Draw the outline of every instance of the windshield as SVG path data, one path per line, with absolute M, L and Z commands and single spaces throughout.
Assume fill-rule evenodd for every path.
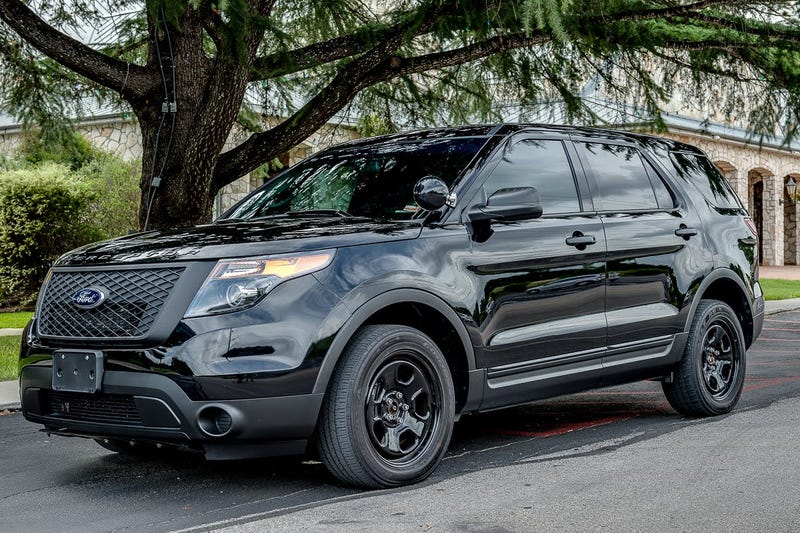
M 405 219 L 413 217 L 418 210 L 413 198 L 413 186 L 421 178 L 432 175 L 442 180 L 450 187 L 487 140 L 484 136 L 459 138 L 388 142 L 376 145 L 350 147 L 329 151 L 309 159 L 288 170 L 255 192 L 221 219 L 248 219 L 291 214 L 299 212 L 364 217 L 379 219 Z

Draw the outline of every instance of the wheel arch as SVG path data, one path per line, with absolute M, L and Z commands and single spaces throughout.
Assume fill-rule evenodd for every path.
M 352 337 L 362 326 L 373 324 L 398 324 L 413 327 L 431 337 L 444 354 L 450 368 L 456 391 L 456 408 L 458 412 L 469 406 L 478 406 L 483 391 L 482 382 L 478 383 L 474 349 L 465 325 L 453 309 L 440 298 L 428 292 L 416 289 L 395 289 L 380 294 L 370 299 L 353 312 L 351 316 L 336 334 L 324 358 L 313 389 L 314 393 L 326 393 L 333 372 Z
M 704 279 L 694 296 L 685 329 L 688 334 L 698 306 L 703 299 L 715 299 L 724 302 L 733 309 L 741 325 L 745 337 L 746 349 L 750 346 L 754 339 L 754 322 L 751 298 L 748 298 L 748 289 L 740 277 L 732 270 L 725 268 L 716 269 Z

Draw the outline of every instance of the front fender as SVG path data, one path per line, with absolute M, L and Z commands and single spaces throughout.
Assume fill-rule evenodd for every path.
M 324 393 L 338 361 L 349 341 L 360 327 L 374 314 L 390 305 L 400 303 L 417 303 L 431 307 L 443 315 L 453 327 L 457 333 L 466 353 L 468 370 L 472 371 L 476 369 L 474 349 L 466 327 L 455 311 L 439 297 L 429 292 L 418 289 L 404 288 L 387 290 L 366 299 L 360 296 L 357 300 L 363 300 L 360 306 L 351 311 L 345 302 L 340 302 L 321 326 L 321 337 L 325 337 L 323 332 L 336 330 L 333 340 L 328 348 L 320 369 L 313 389 L 313 393 Z M 342 321 L 341 317 L 350 315 L 348 319 Z M 470 387 L 471 397 L 473 387 Z

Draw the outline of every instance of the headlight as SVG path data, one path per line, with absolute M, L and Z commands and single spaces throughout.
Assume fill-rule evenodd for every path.
M 320 270 L 329 265 L 334 255 L 334 251 L 317 251 L 312 253 L 297 255 L 259 257 L 224 260 L 219 261 L 201 287 L 185 314 L 186 318 L 224 313 L 241 310 L 255 305 L 274 287 L 285 280 Z

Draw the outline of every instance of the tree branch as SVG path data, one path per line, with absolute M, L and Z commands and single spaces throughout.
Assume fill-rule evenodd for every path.
M 265 161 L 293 147 L 321 127 L 346 105 L 355 95 L 367 86 L 399 77 L 462 64 L 503 52 L 532 46 L 552 40 L 552 36 L 545 32 L 540 31 L 529 34 L 519 33 L 495 36 L 460 48 L 413 57 L 386 56 L 366 70 L 362 56 L 343 68 L 330 84 L 290 118 L 270 130 L 252 135 L 247 141 L 220 156 L 214 175 L 214 187 L 221 187 L 252 170 Z M 617 22 L 634 22 L 682 17 L 702 19 L 707 16 L 699 11 L 713 6 L 726 4 L 728 0 L 702 0 L 693 3 L 643 11 L 631 11 L 607 15 L 586 16 L 585 24 L 607 24 Z M 361 53 L 360 45 L 352 35 L 313 45 L 288 53 L 295 55 L 292 73 L 311 66 Z M 731 51 L 746 43 L 716 39 L 703 41 L 670 41 L 670 48 L 686 51 L 715 48 Z M 260 66 L 267 67 L 266 58 L 262 58 Z M 340 51 L 330 44 L 335 42 L 341 46 Z M 278 66 L 277 56 L 269 60 Z
M 431 70 L 444 68 L 483 58 L 500 52 L 512 50 L 543 43 L 550 40 L 549 36 L 542 33 L 532 33 L 528 35 L 521 33 L 497 36 L 461 48 L 409 58 L 394 57 L 382 64 L 383 72 L 380 76 L 389 76 L 382 80 Z
M 305 70 L 309 68 L 352 56 L 362 53 L 369 49 L 372 39 L 381 39 L 391 34 L 396 28 L 386 28 L 372 32 L 363 32 L 339 37 L 293 50 L 273 53 L 256 59 L 251 77 L 251 81 L 273 78 Z
M 746 20 L 733 20 L 721 17 L 699 13 L 683 14 L 682 18 L 703 22 L 719 28 L 723 28 L 732 30 L 742 34 L 775 39 L 779 39 L 787 42 L 800 43 L 800 31 L 785 27 L 781 28 L 773 27 L 766 25 L 758 25 Z
M 126 99 L 143 97 L 158 81 L 154 74 L 150 72 L 146 68 L 121 61 L 101 53 L 60 32 L 48 24 L 20 0 L 0 0 L 0 19 L 34 47 L 65 67 L 101 85 L 118 92 Z
M 267 131 L 251 135 L 244 143 L 221 155 L 214 173 L 213 186 L 221 187 L 256 168 L 265 161 L 293 147 L 325 124 L 365 87 L 396 77 L 454 65 L 481 58 L 501 51 L 519 48 L 542 42 L 548 38 L 543 35 L 532 35 L 515 34 L 508 36 L 499 36 L 458 49 L 406 59 L 397 57 L 384 58 L 384 52 L 391 49 L 391 45 L 383 44 L 382 50 L 374 49 L 346 67 L 316 96 L 287 120 Z M 395 35 L 390 40 L 398 44 L 403 36 Z

